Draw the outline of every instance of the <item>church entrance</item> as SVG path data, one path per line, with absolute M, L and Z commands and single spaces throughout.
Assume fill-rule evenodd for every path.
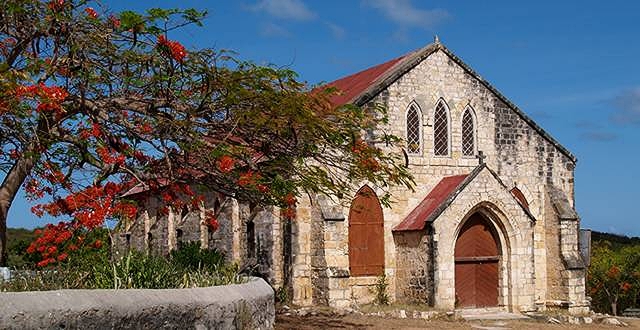
M 455 249 L 455 278 L 456 308 L 473 308 L 498 306 L 499 265 L 500 259 L 500 251 L 495 230 L 491 223 L 481 214 L 475 212 L 467 221 L 462 228 L 456 242 Z

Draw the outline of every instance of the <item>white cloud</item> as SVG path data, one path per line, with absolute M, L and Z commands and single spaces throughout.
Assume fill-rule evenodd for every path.
M 346 35 L 346 33 L 345 29 L 338 25 L 330 22 L 325 22 L 325 24 L 331 32 L 333 36 L 337 39 L 344 39 Z
M 411 0 L 365 0 L 362 2 L 366 5 L 379 10 L 390 20 L 404 27 L 417 27 L 426 29 L 430 29 L 449 18 L 450 14 L 445 9 L 434 9 L 428 10 L 415 7 L 411 2 Z
M 262 0 L 257 3 L 249 7 L 252 10 L 258 12 L 264 12 L 274 17 L 286 19 L 299 20 L 301 21 L 314 19 L 317 16 L 300 0 Z
M 273 23 L 269 22 L 270 23 L 263 24 L 261 27 L 260 31 L 261 35 L 268 37 L 289 37 L 292 35 L 289 31 L 282 27 Z
M 613 99 L 613 104 L 616 108 L 616 111 L 612 114 L 610 119 L 615 123 L 620 124 L 633 124 L 640 125 L 640 87 L 636 87 L 622 92 Z

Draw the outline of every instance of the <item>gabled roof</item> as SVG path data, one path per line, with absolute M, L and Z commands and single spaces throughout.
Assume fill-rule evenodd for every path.
M 430 216 L 456 189 L 463 182 L 467 175 L 457 175 L 443 178 L 419 204 L 412 211 L 400 224 L 393 228 L 393 231 L 402 231 L 421 230 L 425 228 L 426 223 Z
M 426 228 L 427 224 L 432 222 L 449 207 L 461 191 L 481 173 L 485 169 L 495 178 L 499 185 L 501 185 L 517 203 L 532 221 L 536 221 L 530 210 L 523 205 L 516 197 L 511 194 L 507 187 L 497 175 L 496 173 L 489 168 L 483 163 L 476 167 L 472 172 L 467 175 L 461 175 L 445 177 L 432 189 L 422 202 L 417 205 L 401 223 L 394 227 L 392 231 L 411 231 L 422 230 Z
M 326 87 L 332 87 L 337 89 L 339 93 L 331 98 L 332 103 L 336 105 L 341 105 L 353 103 L 354 99 L 364 93 L 366 89 L 373 85 L 388 71 L 392 70 L 395 65 L 404 59 L 408 55 L 405 55 L 389 61 L 369 68 L 349 76 L 344 77 L 328 84 Z
M 429 56 L 438 51 L 442 51 L 450 58 L 497 96 L 500 100 L 506 104 L 522 119 L 566 156 L 575 163 L 577 159 L 572 153 L 557 141 L 514 104 L 458 57 L 438 41 L 422 48 L 392 60 L 372 67 L 352 75 L 330 82 L 325 86 L 337 88 L 341 92 L 330 100 L 337 106 L 348 104 L 353 104 L 357 106 L 362 106 L 371 100 L 390 85 Z

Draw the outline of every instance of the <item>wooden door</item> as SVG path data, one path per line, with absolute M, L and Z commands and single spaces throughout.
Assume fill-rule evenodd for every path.
M 349 254 L 350 272 L 352 276 L 382 275 L 384 269 L 384 228 L 382 208 L 378 199 L 374 191 L 367 186 L 361 188 L 352 202 L 349 215 Z
M 495 231 L 490 223 L 480 214 L 474 214 L 465 223 L 456 241 L 455 254 L 455 286 L 457 307 L 467 308 L 497 306 L 498 302 L 499 267 L 500 255 Z

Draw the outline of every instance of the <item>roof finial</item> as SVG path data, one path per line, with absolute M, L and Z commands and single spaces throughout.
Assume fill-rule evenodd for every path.
M 436 44 L 440 44 L 440 40 L 437 34 L 435 35 L 434 36 L 434 43 Z

